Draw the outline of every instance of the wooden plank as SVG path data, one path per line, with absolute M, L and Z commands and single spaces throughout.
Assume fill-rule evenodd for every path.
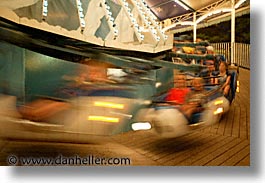
M 249 142 L 246 140 L 243 141 L 238 144 L 237 144 L 233 147 L 232 147 L 228 150 L 221 154 L 217 157 L 210 161 L 206 164 L 204 165 L 209 166 L 216 166 L 220 165 L 228 159 L 235 155 L 235 153 L 238 157 L 239 155 L 239 153 L 238 152 L 248 146 L 249 146 Z M 232 162 L 229 162 L 229 166 L 232 166 L 233 165 Z M 242 158 L 245 156 L 241 157 Z M 228 162 L 227 163 L 228 165 Z
M 227 113 L 223 114 L 223 115 L 219 123 L 219 124 L 216 134 L 220 135 L 224 135 L 225 129 L 226 124 L 228 119 L 228 115 L 229 111 Z
M 130 147 L 137 148 L 142 146 L 146 144 L 149 144 L 153 142 L 155 142 L 159 139 L 157 137 L 147 134 L 145 136 L 141 136 L 141 138 L 139 137 L 135 139 L 132 139 L 132 140 L 125 143 L 123 144 L 127 146 L 129 145 Z
M 245 157 L 239 162 L 234 166 L 250 166 L 250 155 L 246 155 L 246 157 Z
M 190 152 L 193 148 L 197 148 L 198 146 L 202 145 L 201 142 L 202 141 L 201 137 L 195 139 L 191 139 L 188 142 L 181 146 L 173 146 L 165 154 L 164 153 L 162 157 L 158 157 L 157 162 L 161 163 L 162 164 L 168 163 L 168 161 L 170 161 L 178 156 L 186 156 L 187 154 L 187 149 Z M 205 138 L 209 138 L 210 134 L 206 134 L 207 135 L 203 137 Z
M 221 122 L 219 122 L 217 123 L 213 125 L 212 124 L 209 132 L 209 133 L 216 134 L 217 134 L 218 129 L 219 127 L 219 123 Z
M 185 161 L 180 163 L 179 165 L 193 165 L 198 165 L 197 161 L 198 162 L 204 158 L 206 156 L 210 154 L 214 154 L 215 152 L 216 151 L 232 141 L 234 140 L 230 137 L 226 136 L 216 136 L 215 140 L 213 141 L 214 143 L 211 142 L 209 147 L 207 147 L 202 150 L 196 155 L 192 157 L 191 157 Z
M 233 125 L 234 115 L 234 106 L 232 106 L 229 111 L 227 120 L 225 128 L 224 135 L 226 135 L 231 136 L 232 132 Z
M 182 143 L 178 144 L 166 144 L 168 145 L 163 147 L 165 148 L 158 149 L 157 152 L 153 153 L 150 157 L 154 160 L 158 160 L 160 162 L 164 162 L 168 160 L 166 159 L 171 159 L 173 155 L 174 159 L 177 156 L 181 155 L 182 152 L 187 149 L 188 149 L 190 152 L 192 147 L 196 147 L 202 145 L 202 143 L 206 143 L 204 141 L 209 138 L 210 134 L 205 134 L 197 137 L 194 136 L 194 137 L 184 141 Z
M 144 154 L 150 158 L 151 158 L 157 154 L 161 153 L 162 154 L 167 154 L 170 149 L 173 146 L 182 146 L 187 143 L 188 140 L 187 139 L 199 138 L 201 135 L 202 134 L 198 133 L 194 132 L 196 133 L 191 133 L 177 138 L 169 139 L 161 139 L 148 144 L 143 144 L 142 146 L 135 149 L 138 152 L 142 154 Z
M 247 125 L 247 137 L 249 140 L 250 136 L 250 110 L 251 109 L 247 108 L 247 113 L 246 111 L 247 117 L 247 121 L 246 119 Z
M 246 138 L 246 139 L 248 138 L 247 129 L 247 112 L 245 107 L 241 107 L 240 123 L 240 127 L 238 128 L 240 128 L 240 132 L 239 137 L 242 138 Z
M 155 136 L 149 132 L 145 131 L 146 132 L 142 131 L 129 131 L 131 132 L 123 133 L 123 134 L 112 137 L 113 140 L 122 144 L 130 144 L 132 146 L 133 144 L 131 143 L 136 143 L 140 141 L 149 140 L 151 138 L 155 138 Z
M 221 165 L 222 166 L 234 166 L 239 163 L 245 158 L 248 156 L 249 158 L 250 152 L 250 146 L 248 142 L 248 145 L 242 149 L 242 150 L 235 154 L 231 157 L 225 160 Z
M 217 144 L 217 147 L 219 147 L 214 150 L 216 151 L 211 151 L 211 153 L 204 154 L 206 155 L 201 159 L 192 163 L 192 165 L 201 166 L 206 165 L 206 164 L 219 156 L 242 141 L 241 139 L 237 138 L 230 138 L 228 142 L 224 143 Z M 223 145 L 220 145 L 221 144 Z
M 234 116 L 233 126 L 232 133 L 232 137 L 239 137 L 240 125 L 240 121 L 241 123 L 240 118 L 240 107 L 236 107 L 235 109 Z
M 6 140 L 0 139 L 0 151 L 1 153 L 4 148 L 8 143 Z
M 209 133 L 210 129 L 211 131 L 211 126 L 207 126 L 209 127 L 205 127 L 202 131 L 202 134 L 204 132 L 205 133 Z
M 171 165 L 186 166 L 190 165 L 197 160 L 205 156 L 205 154 L 210 153 L 211 149 L 211 147 L 215 145 L 216 144 L 218 144 L 225 140 L 229 138 L 230 137 L 224 136 L 219 136 L 213 135 L 213 136 L 209 141 L 198 147 L 190 151 L 192 152 L 188 153 L 188 151 L 185 156 L 180 156 L 176 158 L 173 159 L 167 163 L 167 165 Z
M 156 143 L 151 144 L 147 144 L 139 149 L 137 150 L 141 153 L 143 153 L 147 156 L 153 159 L 160 159 L 155 157 L 161 157 L 165 155 L 163 154 L 168 154 L 170 150 L 172 147 L 179 146 L 179 147 L 185 145 L 191 139 L 193 139 L 200 138 L 201 134 L 197 132 L 194 133 L 191 133 L 181 137 L 170 139 L 161 139 L 161 140 L 156 142 Z

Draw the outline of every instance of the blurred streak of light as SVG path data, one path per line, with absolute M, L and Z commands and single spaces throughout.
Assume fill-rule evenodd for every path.
M 88 120 L 93 121 L 100 121 L 114 123 L 118 123 L 119 122 L 119 118 L 110 117 L 102 116 L 88 116 Z
M 94 106 L 101 107 L 112 108 L 119 109 L 123 109 L 124 107 L 124 105 L 122 104 L 120 104 L 108 102 L 95 101 L 94 104 Z

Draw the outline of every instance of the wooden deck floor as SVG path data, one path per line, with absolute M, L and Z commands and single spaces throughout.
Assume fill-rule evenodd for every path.
M 230 111 L 223 116 L 220 122 L 212 126 L 178 138 L 169 140 L 157 140 L 154 135 L 140 132 L 134 132 L 115 137 L 114 140 L 121 144 L 133 149 L 147 158 L 155 161 L 159 165 L 190 166 L 188 165 L 197 166 L 250 166 L 250 71 L 248 70 L 240 69 L 239 79 L 240 83 L 240 90 L 231 106 Z

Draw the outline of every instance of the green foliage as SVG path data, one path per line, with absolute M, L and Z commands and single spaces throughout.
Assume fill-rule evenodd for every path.
M 204 40 L 207 40 L 212 43 L 217 42 L 230 42 L 231 36 L 231 21 L 226 21 L 209 27 L 203 28 L 197 30 L 197 38 L 200 38 Z M 240 17 L 236 18 L 236 25 L 235 23 L 236 29 L 236 34 L 235 41 L 239 43 L 245 43 L 250 44 L 250 14 L 246 15 L 244 15 Z M 190 31 L 181 33 L 175 35 L 175 37 L 177 37 L 184 34 L 192 36 L 194 32 Z

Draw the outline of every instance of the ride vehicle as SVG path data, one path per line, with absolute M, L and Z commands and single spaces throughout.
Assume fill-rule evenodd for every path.
M 208 83 L 205 84 L 204 89 L 206 91 L 207 101 L 203 106 L 203 110 L 199 112 L 193 113 L 189 119 L 181 109 L 181 105 L 177 105 L 173 103 L 166 100 L 167 93 L 156 97 L 148 108 L 143 109 L 139 113 L 137 117 L 137 122 L 133 124 L 133 130 L 144 130 L 148 129 L 157 135 L 162 138 L 174 138 L 185 134 L 197 129 L 209 126 L 214 124 L 218 122 L 223 114 L 229 111 L 230 106 L 235 97 L 237 89 L 239 91 L 238 84 L 238 67 L 230 67 L 227 74 L 231 76 L 230 83 L 230 90 L 228 95 L 224 97 L 223 92 L 219 89 L 222 86 Z M 189 78 L 198 77 L 204 74 L 197 73 Z M 204 79 L 208 79 L 219 77 L 214 75 L 213 77 L 204 77 Z M 189 71 L 186 75 L 190 76 L 192 75 Z M 174 63 L 178 65 L 183 65 L 183 63 Z M 218 72 L 214 74 L 218 75 Z
M 231 79 L 231 97 L 228 101 L 218 90 L 218 86 L 208 86 L 204 88 L 209 91 L 208 102 L 205 104 L 203 112 L 194 115 L 191 121 L 188 121 L 175 105 L 160 105 L 163 103 L 168 103 L 162 100 L 155 102 L 154 97 L 169 90 L 173 85 L 172 81 L 174 76 L 173 69 L 189 72 L 200 72 L 205 67 L 197 65 L 190 66 L 184 65 L 180 65 L 165 61 L 153 59 L 148 60 L 124 56 L 110 56 L 106 54 L 100 58 L 105 57 L 105 61 L 112 61 L 113 67 L 107 68 L 108 78 L 102 82 L 93 82 L 83 81 L 76 86 L 76 78 L 64 77 L 65 81 L 74 83 L 74 85 L 65 85 L 65 87 L 57 89 L 57 96 L 48 95 L 42 96 L 35 93 L 37 97 L 44 99 L 39 102 L 48 101 L 44 107 L 51 104 L 55 106 L 64 106 L 65 108 L 42 118 L 35 120 L 34 118 L 24 118 L 18 112 L 16 106 L 16 97 L 3 95 L 0 99 L 2 108 L 0 120 L 2 126 L 0 136 L 5 138 L 51 140 L 81 141 L 90 142 L 101 141 L 112 135 L 123 133 L 133 130 L 146 130 L 153 131 L 161 137 L 177 137 L 187 133 L 198 127 L 208 126 L 218 122 L 222 113 L 229 111 L 229 106 L 235 96 L 235 92 L 236 72 Z M 42 110 L 37 104 L 36 110 Z M 98 52 L 93 57 L 98 58 Z M 160 100 L 164 96 L 159 96 Z
M 171 83 L 165 84 L 173 75 L 172 69 L 165 67 L 172 65 L 176 68 L 184 68 L 188 70 L 193 70 L 200 69 L 200 67 L 194 67 L 178 66 L 165 61 L 155 60 L 137 59 L 132 57 L 120 56 L 115 56 L 91 51 L 88 55 L 90 59 L 96 59 L 101 58 L 99 62 L 105 62 L 110 63 L 111 67 L 106 68 L 107 80 L 96 82 L 85 81 L 80 82 L 75 76 L 71 77 L 66 77 L 61 74 L 61 79 L 55 80 L 59 73 L 67 69 L 67 62 L 64 62 L 61 69 L 57 68 L 57 76 L 51 72 L 47 74 L 47 67 L 51 62 L 48 60 L 46 65 L 44 60 L 38 65 L 39 71 L 34 73 L 30 70 L 25 71 L 28 76 L 31 76 L 32 80 L 25 81 L 28 87 L 24 103 L 17 101 L 17 96 L 12 96 L 8 93 L 2 95 L 0 101 L 2 107 L 0 121 L 2 127 L 0 132 L 1 138 L 26 139 L 62 141 L 60 140 L 73 141 L 101 141 L 111 135 L 122 133 L 132 130 L 132 123 L 136 114 L 142 107 L 150 104 L 151 97 L 157 93 L 168 90 L 171 86 Z M 36 53 L 41 61 L 43 57 L 48 58 L 37 53 L 29 52 L 27 60 L 31 60 L 31 53 L 33 58 L 36 58 Z M 90 67 L 83 64 L 76 64 L 82 67 Z M 42 83 L 47 83 L 46 80 L 50 83 L 44 87 Z M 29 64 L 28 68 L 32 68 Z M 41 80 L 42 82 L 35 82 Z

